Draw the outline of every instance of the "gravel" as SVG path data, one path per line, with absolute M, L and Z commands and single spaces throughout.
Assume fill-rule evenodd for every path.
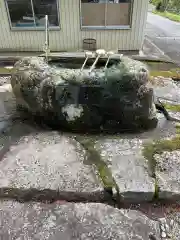
M 10 78 L 12 77 L 8 76 L 0 76 L 0 86 L 4 85 L 5 84 L 10 84 Z

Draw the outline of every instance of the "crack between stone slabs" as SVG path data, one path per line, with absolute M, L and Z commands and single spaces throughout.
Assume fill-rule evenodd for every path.
M 159 188 L 157 180 L 155 171 L 157 162 L 156 164 L 155 154 L 161 154 L 165 151 L 171 152 L 176 150 L 180 149 L 180 135 L 177 131 L 177 135 L 175 136 L 171 139 L 165 139 L 157 140 L 147 144 L 144 144 L 143 152 L 143 156 L 148 160 L 148 163 L 150 167 L 150 174 L 155 180 L 155 185 L 154 200 L 159 199 Z
M 76 135 L 71 139 L 74 140 L 80 144 L 86 152 L 86 157 L 84 160 L 84 164 L 88 164 L 92 165 L 95 169 L 99 178 L 103 185 L 105 192 L 108 192 L 106 193 L 110 194 L 112 200 L 116 202 L 118 208 L 121 201 L 120 200 L 120 192 L 117 184 L 114 178 L 113 177 L 111 172 L 107 165 L 102 159 L 100 153 L 96 150 L 94 146 L 95 144 L 95 139 L 89 136 Z M 114 196 L 114 189 L 116 192 L 116 196 Z
M 156 144 L 153 142 L 154 143 L 144 144 L 144 146 L 142 152 L 143 155 L 148 162 L 149 170 L 149 175 L 153 178 L 155 182 L 154 183 L 154 195 L 152 201 L 153 202 L 159 199 L 159 188 L 155 172 L 156 165 L 156 161 L 154 157 L 155 153 L 156 154 L 154 146 Z
M 34 188 L 25 189 L 21 188 L 13 188 L 3 187 L 5 188 L 0 188 L 0 199 L 3 200 L 9 200 L 9 199 L 18 201 L 19 202 L 45 202 L 52 203 L 57 201 L 76 202 L 88 202 L 101 203 L 105 203 L 112 206 L 114 203 L 110 197 L 111 197 L 109 194 L 103 191 L 85 192 L 80 192 L 66 191 L 47 189 L 42 189 L 42 190 Z

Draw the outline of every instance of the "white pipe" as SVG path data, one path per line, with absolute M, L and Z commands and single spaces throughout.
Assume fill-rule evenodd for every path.
M 93 56 L 93 53 L 91 52 L 86 52 L 85 54 L 86 58 L 81 68 L 81 71 L 84 69 L 85 65 L 86 64 L 88 59 Z
M 110 57 L 109 55 L 106 63 L 104 69 L 106 69 L 110 59 Z
M 100 57 L 100 55 L 98 55 L 95 60 L 95 61 L 91 67 L 89 71 L 90 72 L 93 70 L 97 62 Z
M 88 56 L 87 56 L 82 66 L 80 71 L 82 71 L 84 68 L 86 63 L 89 58 Z
M 108 58 L 104 68 L 104 70 L 107 68 L 111 55 L 115 54 L 113 53 L 115 52 L 107 52 L 107 54 Z
M 107 52 L 103 49 L 98 49 L 96 52 L 97 56 L 95 60 L 95 61 L 91 67 L 89 71 L 90 72 L 94 69 L 97 62 L 100 57 L 105 55 L 106 53 Z

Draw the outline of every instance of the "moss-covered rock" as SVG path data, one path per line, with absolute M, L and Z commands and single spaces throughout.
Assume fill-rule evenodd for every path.
M 108 128 L 115 128 L 124 131 L 132 131 L 152 128 L 156 127 L 157 123 L 156 113 L 153 101 L 153 90 L 147 86 L 149 77 L 149 73 L 145 65 L 140 62 L 124 57 L 116 64 L 106 69 L 96 69 L 90 73 L 87 69 L 81 72 L 80 69 L 73 69 L 55 68 L 51 67 L 45 62 L 43 58 L 33 57 L 26 57 L 15 64 L 11 80 L 12 87 L 17 100 L 17 104 L 29 110 L 32 114 L 40 116 L 49 124 L 59 126 L 63 126 L 71 130 L 88 130 Z

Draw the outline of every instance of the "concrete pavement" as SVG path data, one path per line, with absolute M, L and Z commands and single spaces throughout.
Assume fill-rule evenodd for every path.
M 149 11 L 147 19 L 147 23 L 145 33 L 145 37 L 149 40 L 153 42 L 157 47 L 161 49 L 162 52 L 169 57 L 174 61 L 180 64 L 180 23 L 176 22 L 170 20 L 154 14 L 150 12 Z

